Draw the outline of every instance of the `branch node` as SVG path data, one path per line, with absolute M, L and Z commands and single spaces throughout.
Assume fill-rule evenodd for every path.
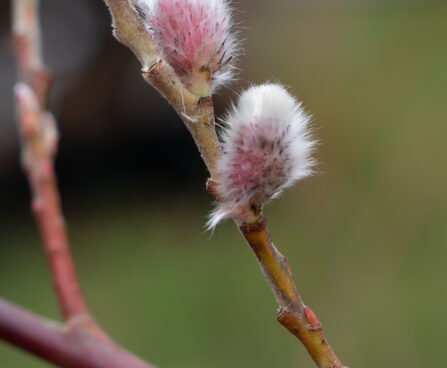
M 266 221 L 265 217 L 261 215 L 261 217 L 258 222 L 252 223 L 245 223 L 240 226 L 241 232 L 245 235 L 251 235 L 264 232 L 266 229 Z
M 217 184 L 217 182 L 211 178 L 208 178 L 206 184 L 206 189 L 209 194 L 215 198 L 218 199 L 218 196 L 216 188 Z
M 208 108 L 212 108 L 213 106 L 213 101 L 211 96 L 207 96 L 205 97 L 200 97 L 197 102 L 198 106 Z
M 148 68 L 148 70 L 144 71 L 143 72 L 143 76 L 146 78 L 152 78 L 157 74 L 159 73 L 162 66 L 163 61 L 161 60 L 159 60 L 159 61 Z

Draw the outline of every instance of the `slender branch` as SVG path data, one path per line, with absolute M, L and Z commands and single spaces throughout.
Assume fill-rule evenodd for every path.
M 76 275 L 67 237 L 65 223 L 61 211 L 56 179 L 53 171 L 48 171 L 47 173 L 34 180 L 33 186 L 35 190 L 32 208 L 40 229 L 47 256 L 49 260 L 55 289 L 65 318 L 68 321 L 88 314 L 87 308 Z
M 288 259 L 281 254 L 274 245 L 268 232 L 265 219 L 263 217 L 258 223 L 252 224 L 244 224 L 240 226 L 240 230 L 258 260 L 262 270 L 271 288 L 280 307 L 277 317 L 279 322 L 301 341 L 308 351 L 312 358 L 320 368 L 344 368 L 329 345 L 323 333 L 321 325 L 313 311 L 308 307 L 304 305 L 297 291 Z
M 12 39 L 18 68 L 19 80 L 31 86 L 35 93 L 42 109 L 45 109 L 51 82 L 51 78 L 42 60 L 41 41 L 41 37 L 39 19 L 37 15 L 38 0 L 11 0 L 12 10 Z
M 94 333 L 88 330 L 72 330 L 54 322 L 42 318 L 0 299 L 0 338 L 5 340 L 52 363 L 65 368 L 156 368 L 139 359 L 120 347 L 107 340 L 99 341 Z
M 217 199 L 215 188 L 215 183 L 219 180 L 216 171 L 216 162 L 221 154 L 221 150 L 215 130 L 213 104 L 211 97 L 204 99 L 199 99 L 188 92 L 170 66 L 163 61 L 158 51 L 154 50 L 153 42 L 148 32 L 139 41 L 140 31 L 144 26 L 130 0 L 104 0 L 108 6 L 113 20 L 114 34 L 118 41 L 130 48 L 141 62 L 145 80 L 161 93 L 175 109 L 191 133 L 210 173 L 210 178 L 207 184 L 207 191 Z M 344 368 L 333 352 L 323 334 L 320 323 L 310 308 L 304 305 L 296 289 L 291 270 L 287 259 L 276 249 L 271 240 L 262 213 L 254 211 L 251 217 L 252 223 L 238 224 L 241 231 L 257 258 L 265 276 L 270 285 L 280 307 L 277 320 L 301 341 L 320 368 Z M 153 59 L 158 61 L 148 67 L 142 60 L 141 54 L 153 53 Z M 130 27 L 129 22 L 137 25 Z
M 12 0 L 13 14 L 13 41 L 18 67 L 20 82 L 15 85 L 15 92 L 17 111 L 17 119 L 21 135 L 22 153 L 22 164 L 31 186 L 33 199 L 31 206 L 40 230 L 45 250 L 50 266 L 54 286 L 65 321 L 63 326 L 42 318 L 0 299 L 0 338 L 1 338 L 48 361 L 65 368 L 154 368 L 112 342 L 90 315 L 79 287 L 66 232 L 65 223 L 62 213 L 56 177 L 54 171 L 54 158 L 56 153 L 58 136 L 55 119 L 46 109 L 50 84 L 49 75 L 43 64 L 40 46 L 40 28 L 38 18 L 38 0 Z
M 12 2 L 13 6 L 13 37 L 20 81 L 25 84 L 20 84 L 15 88 L 18 114 L 18 122 L 21 133 L 23 167 L 27 175 L 33 192 L 32 209 L 40 229 L 45 251 L 50 265 L 55 289 L 63 314 L 66 320 L 88 314 L 85 302 L 79 287 L 71 255 L 59 198 L 57 184 L 53 166 L 54 157 L 57 147 L 57 135 L 55 122 L 51 114 L 46 111 L 47 98 L 50 86 L 49 74 L 43 64 L 40 46 L 40 27 L 38 17 L 38 0 L 17 0 Z

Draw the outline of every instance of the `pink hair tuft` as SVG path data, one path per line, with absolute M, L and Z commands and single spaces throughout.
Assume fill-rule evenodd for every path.
M 152 34 L 155 42 L 161 52 L 164 59 L 170 64 L 186 86 L 195 94 L 201 96 L 206 96 L 213 93 L 217 87 L 226 83 L 232 79 L 234 67 L 232 62 L 237 52 L 237 43 L 231 32 L 232 20 L 230 7 L 225 0 L 136 0 L 135 3 L 143 14 L 148 28 Z

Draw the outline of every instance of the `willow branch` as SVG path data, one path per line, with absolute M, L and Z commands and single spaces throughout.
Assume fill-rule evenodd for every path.
M 32 190 L 32 202 L 31 207 L 39 227 L 44 247 L 50 266 L 55 291 L 66 323 L 61 325 L 43 319 L 0 299 L 0 338 L 64 368 L 154 368 L 115 344 L 111 340 L 89 314 L 78 283 L 73 260 L 71 254 L 64 219 L 62 213 L 56 176 L 54 170 L 54 160 L 58 143 L 58 137 L 55 119 L 46 109 L 50 84 L 50 78 L 42 60 L 40 41 L 41 36 L 38 15 L 38 0 L 12 0 L 13 16 L 13 41 L 20 81 L 15 85 L 15 93 L 17 112 L 17 120 L 21 137 L 22 151 L 22 164 Z
M 5 340 L 58 366 L 68 368 L 156 368 L 139 359 L 108 340 L 99 340 L 95 334 L 88 330 L 72 330 L 55 322 L 42 318 L 8 302 L 0 299 L 0 338 Z
M 13 33 L 14 47 L 19 73 L 19 79 L 23 84 L 19 84 L 16 89 L 16 98 L 19 128 L 21 132 L 22 150 L 22 163 L 32 189 L 32 209 L 40 229 L 45 251 L 50 265 L 53 282 L 62 312 L 66 320 L 88 314 L 85 302 L 79 287 L 71 255 L 59 198 L 56 178 L 53 167 L 54 156 L 57 148 L 57 135 L 55 122 L 52 116 L 46 109 L 47 102 L 50 86 L 50 77 L 42 61 L 40 42 L 40 28 L 38 18 L 38 0 L 17 0 L 12 2 L 13 6 Z
M 207 190 L 218 200 L 215 190 L 215 183 L 219 180 L 216 171 L 216 163 L 221 154 L 219 143 L 215 130 L 213 105 L 211 97 L 200 99 L 189 93 L 172 69 L 161 57 L 155 47 L 148 31 L 143 37 L 144 43 L 138 40 L 141 31 L 144 27 L 141 19 L 132 4 L 131 0 L 104 0 L 108 6 L 112 17 L 115 38 L 133 51 L 142 64 L 144 79 L 164 96 L 177 112 L 194 138 L 203 159 L 210 173 L 210 179 L 207 184 Z M 300 340 L 309 352 L 311 356 L 320 368 L 344 368 L 333 352 L 325 338 L 319 322 L 312 310 L 304 305 L 296 289 L 291 270 L 287 259 L 276 249 L 271 240 L 262 213 L 253 213 L 250 217 L 254 222 L 240 225 L 240 230 L 256 256 L 279 305 L 278 321 Z M 149 66 L 142 61 L 142 55 L 151 53 L 155 62 Z M 131 28 L 128 23 L 134 24 Z

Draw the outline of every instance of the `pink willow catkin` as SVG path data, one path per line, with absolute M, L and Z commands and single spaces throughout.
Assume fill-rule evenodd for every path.
M 192 93 L 202 97 L 212 94 L 218 87 L 227 83 L 233 78 L 234 67 L 232 62 L 238 51 L 237 42 L 231 30 L 232 26 L 231 10 L 227 1 L 221 0 L 134 0 L 135 4 L 140 11 L 148 29 L 151 33 L 155 42 L 163 57 L 173 68 L 181 80 Z
M 266 84 L 261 86 L 251 88 L 242 94 L 238 104 L 226 119 L 227 130 L 223 133 L 223 154 L 217 162 L 218 181 L 216 187 L 219 202 L 208 222 L 208 228 L 213 228 L 223 219 L 233 217 L 238 222 L 248 222 L 251 213 L 261 211 L 266 202 L 297 181 L 311 173 L 313 164 L 311 155 L 314 145 L 308 130 L 309 117 L 305 114 L 301 106 L 281 85 Z M 209 95 L 220 85 L 231 79 L 233 68 L 231 62 L 237 51 L 237 43 L 231 33 L 231 13 L 227 0 L 133 0 L 164 59 L 168 62 L 185 85 L 190 91 L 200 97 Z
M 266 84 L 259 86 L 251 87 L 241 95 L 238 103 L 226 119 L 226 129 L 223 135 L 223 154 L 217 162 L 218 177 L 217 190 L 219 201 L 215 210 L 211 215 L 208 224 L 208 228 L 213 228 L 222 220 L 229 217 L 233 217 L 239 222 L 245 222 L 248 211 L 255 209 L 260 211 L 266 202 L 279 194 L 284 189 L 291 186 L 297 181 L 311 174 L 314 161 L 311 156 L 315 142 L 311 139 L 308 126 L 310 118 L 303 110 L 300 103 L 291 96 L 284 87 L 276 84 Z

